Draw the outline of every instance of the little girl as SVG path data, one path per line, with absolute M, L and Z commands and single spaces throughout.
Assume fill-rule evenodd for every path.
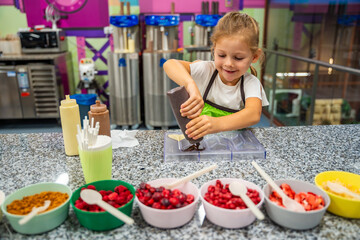
M 192 119 L 186 126 L 186 134 L 195 140 L 208 134 L 245 128 L 260 122 L 262 107 L 269 104 L 264 91 L 260 82 L 256 75 L 256 71 L 250 64 L 255 63 L 263 56 L 262 50 L 258 47 L 259 43 L 259 32 L 258 23 L 251 17 L 246 14 L 237 12 L 229 12 L 219 20 L 211 37 L 214 61 L 200 61 L 190 62 L 172 59 L 166 61 L 163 66 L 168 77 L 178 84 L 184 86 L 190 95 L 189 99 L 181 105 L 181 115 Z M 247 72 L 251 67 L 251 74 Z

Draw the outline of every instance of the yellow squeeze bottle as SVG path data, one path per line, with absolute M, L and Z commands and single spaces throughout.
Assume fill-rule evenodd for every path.
M 128 40 L 128 47 L 129 53 L 134 53 L 135 51 L 135 43 L 134 39 L 130 38 Z
M 77 132 L 77 125 L 81 126 L 80 123 L 80 118 L 79 107 L 75 99 L 70 99 L 69 95 L 66 95 L 66 99 L 61 101 L 60 112 L 61 123 L 64 142 L 65 150 L 66 155 L 71 156 L 80 154 L 78 152 L 78 144 L 76 136 Z

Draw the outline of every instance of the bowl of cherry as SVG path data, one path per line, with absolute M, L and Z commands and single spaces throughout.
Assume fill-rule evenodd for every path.
M 90 205 L 83 201 L 80 196 L 80 192 L 84 189 L 90 189 L 98 191 L 102 196 L 102 200 L 113 206 L 126 215 L 131 216 L 135 193 L 135 188 L 129 183 L 119 180 L 101 180 L 84 185 L 73 192 L 70 201 L 70 203 L 75 213 L 80 224 L 89 229 L 97 231 L 104 231 L 114 229 L 123 225 L 125 223 L 104 210 L 96 204 Z
M 199 198 L 198 188 L 192 182 L 187 182 L 171 189 L 166 189 L 164 186 L 173 182 L 177 179 L 173 178 L 163 178 L 150 181 L 146 183 L 142 182 L 137 189 L 135 194 L 140 211 L 145 221 L 150 225 L 160 228 L 174 228 L 179 227 L 189 222 L 194 216 Z
M 211 222 L 225 228 L 241 228 L 249 225 L 256 220 L 255 216 L 240 197 L 232 194 L 229 189 L 229 184 L 234 181 L 239 181 L 247 187 L 247 195 L 254 203 L 260 209 L 264 201 L 264 194 L 260 187 L 253 183 L 241 179 L 231 178 L 222 178 L 220 179 L 212 180 L 202 185 L 200 189 L 200 195 L 206 214 L 206 218 Z

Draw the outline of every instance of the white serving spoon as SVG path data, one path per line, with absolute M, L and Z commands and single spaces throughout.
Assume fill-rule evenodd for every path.
M 305 212 L 305 210 L 303 206 L 301 204 L 294 200 L 288 197 L 280 188 L 270 177 L 255 161 L 252 161 L 252 164 L 259 173 L 268 183 L 277 193 L 281 196 L 283 204 L 287 209 L 298 212 Z
M 356 199 L 360 200 L 360 195 L 355 193 L 351 191 L 345 187 L 337 183 L 336 183 L 329 181 L 326 184 L 329 189 L 330 190 L 336 193 L 341 194 L 346 194 Z
M 217 164 L 215 164 L 210 166 L 209 166 L 189 175 L 175 181 L 169 184 L 163 184 L 162 186 L 166 188 L 167 189 L 171 189 L 183 183 L 187 182 L 200 176 L 204 174 L 213 170 L 218 167 Z
M 247 191 L 247 189 L 245 185 L 238 181 L 234 181 L 229 184 L 229 189 L 232 194 L 238 196 L 242 197 L 241 198 L 244 202 L 249 208 L 252 212 L 257 218 L 257 219 L 262 220 L 264 219 L 264 215 L 263 214 L 256 206 L 250 198 L 246 195 Z
M 44 205 L 40 207 L 33 207 L 31 212 L 23 217 L 24 218 L 20 219 L 18 223 L 21 225 L 23 225 L 27 223 L 29 221 L 39 213 L 44 211 L 50 206 L 51 202 L 50 200 L 45 200 Z
M 84 201 L 88 204 L 92 205 L 95 204 L 99 206 L 111 214 L 125 223 L 130 225 L 134 223 L 134 220 L 120 211 L 109 204 L 102 200 L 102 195 L 98 192 L 94 190 L 90 189 L 85 189 L 81 191 L 80 195 L 83 201 Z

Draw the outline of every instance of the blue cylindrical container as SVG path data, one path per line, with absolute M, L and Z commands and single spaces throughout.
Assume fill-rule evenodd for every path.
M 88 111 L 90 111 L 90 106 L 96 103 L 97 95 L 95 94 L 75 94 L 70 96 L 71 99 L 76 99 L 76 101 L 79 106 L 80 115 L 81 123 L 82 128 L 83 126 L 83 120 L 85 116 L 88 116 Z

